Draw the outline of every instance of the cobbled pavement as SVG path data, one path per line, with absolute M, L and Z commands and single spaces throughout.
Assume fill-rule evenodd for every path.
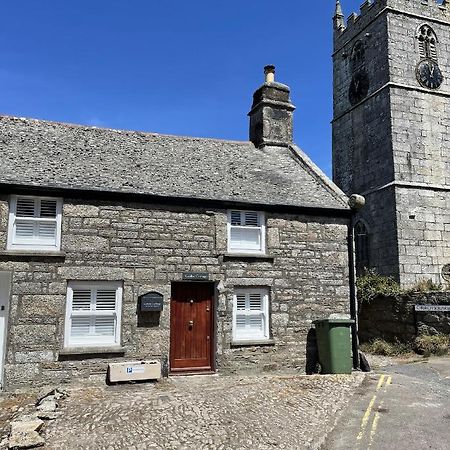
M 189 450 L 286 449 L 290 450 L 318 448 L 357 388 L 363 382 L 364 374 L 354 374 L 350 376 L 284 376 L 224 377 L 212 376 L 176 377 L 153 384 L 144 384 L 73 388 L 69 390 L 70 397 L 62 402 L 58 418 L 46 424 L 43 434 L 47 441 L 45 449 L 59 450 L 68 449 L 118 450 L 171 449 Z

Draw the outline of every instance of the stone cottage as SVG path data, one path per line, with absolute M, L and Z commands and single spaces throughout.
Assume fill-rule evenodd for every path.
M 104 376 L 109 362 L 149 359 L 161 360 L 165 374 L 261 371 L 304 371 L 307 335 L 315 318 L 349 312 L 348 238 L 351 213 L 345 196 L 292 141 L 293 110 L 288 87 L 274 81 L 274 67 L 267 67 L 265 83 L 256 91 L 250 117 L 250 141 L 237 142 L 104 129 L 4 116 L 0 117 L 0 370 L 2 387 L 9 389 L 31 384 L 51 384 Z

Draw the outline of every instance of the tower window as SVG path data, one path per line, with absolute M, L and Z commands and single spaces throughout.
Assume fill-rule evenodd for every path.
M 365 49 L 364 45 L 362 41 L 357 41 L 353 47 L 351 55 L 351 59 L 352 69 L 354 71 L 361 67 L 365 64 Z
M 417 34 L 417 38 L 418 42 L 419 52 L 421 59 L 431 59 L 437 62 L 437 42 L 438 42 L 436 34 L 430 26 L 424 23 L 419 29 Z
M 369 260 L 369 234 L 367 228 L 363 222 L 360 221 L 355 224 L 355 241 L 356 271 L 358 276 L 362 274 L 365 269 L 369 268 L 370 261 Z

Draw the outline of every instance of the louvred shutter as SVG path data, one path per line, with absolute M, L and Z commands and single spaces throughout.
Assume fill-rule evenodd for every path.
M 81 339 L 89 335 L 90 329 L 90 317 L 73 317 L 71 321 L 71 327 L 70 334 L 71 338 L 76 339 Z
M 52 247 L 57 245 L 57 200 L 22 197 L 18 197 L 17 202 L 15 216 L 15 222 L 14 243 L 17 244 L 50 246 Z
M 238 339 L 263 339 L 267 337 L 265 334 L 266 320 L 264 309 L 265 295 L 263 292 L 257 292 L 253 291 L 254 292 L 238 293 L 235 296 L 235 337 Z
M 115 333 L 115 316 L 110 316 L 108 317 L 95 317 L 94 330 L 94 334 L 97 336 L 101 336 L 114 337 Z
M 111 344 L 115 343 L 117 318 L 117 301 L 115 289 L 73 289 L 70 332 L 71 344 L 85 344 L 94 345 Z
M 245 330 L 247 321 L 246 313 L 246 295 L 244 294 L 238 294 L 236 297 L 236 303 L 237 301 L 236 310 L 237 310 L 236 315 L 236 327 L 239 333 L 240 330 L 241 331 Z
M 115 311 L 116 307 L 116 290 L 98 290 L 96 297 L 96 310 L 101 311 Z
M 252 314 L 248 316 L 248 325 L 251 330 L 257 332 L 263 332 L 263 301 L 261 293 L 248 293 L 249 299 L 249 309 L 251 312 L 255 312 L 258 314 Z
M 116 290 L 98 290 L 96 297 L 96 311 L 115 313 L 116 307 Z M 97 316 L 95 319 L 94 330 L 94 334 L 100 336 L 109 336 L 114 337 L 115 333 L 115 327 L 116 319 L 115 315 L 110 315 L 106 316 Z
M 19 217 L 27 217 L 32 218 L 36 216 L 36 207 L 35 209 L 36 200 L 32 198 L 18 198 L 17 201 L 16 216 Z
M 91 311 L 91 302 L 92 294 L 91 290 L 73 290 L 72 311 Z
M 248 211 L 230 211 L 230 244 L 229 246 L 231 250 L 236 250 L 258 252 L 262 250 L 262 238 L 261 217 L 258 212 Z

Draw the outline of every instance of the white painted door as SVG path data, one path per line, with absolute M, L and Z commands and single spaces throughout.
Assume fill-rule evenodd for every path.
M 7 323 L 8 317 L 9 303 L 11 280 L 11 274 L 7 272 L 0 272 L 0 389 L 3 389 L 3 384 L 4 364 L 6 349 Z

